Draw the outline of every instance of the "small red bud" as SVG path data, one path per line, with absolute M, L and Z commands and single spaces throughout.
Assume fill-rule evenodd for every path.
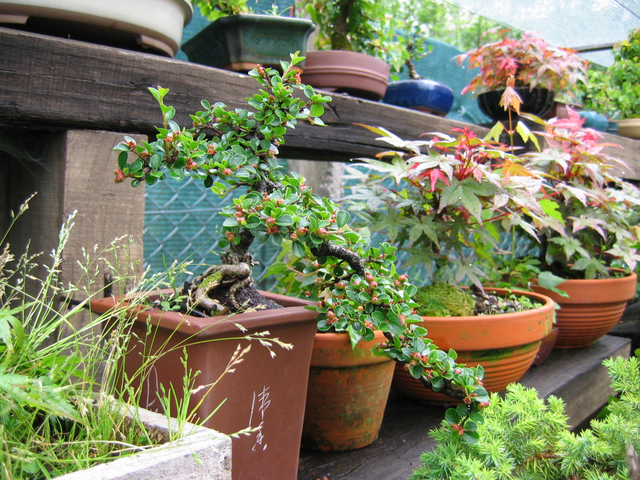
M 114 180 L 115 183 L 122 183 L 125 179 L 126 178 L 124 174 L 121 169 L 115 169 L 114 172 L 116 178 Z

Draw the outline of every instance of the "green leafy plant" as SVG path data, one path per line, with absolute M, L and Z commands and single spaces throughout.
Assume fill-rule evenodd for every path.
M 244 13 L 251 13 L 251 10 L 247 4 L 247 0 L 191 0 L 192 3 L 199 8 L 203 16 L 207 17 L 208 21 L 214 21 L 221 17 L 236 15 Z
M 375 56 L 391 64 L 396 70 L 400 69 L 407 57 L 407 53 L 402 41 L 397 34 L 398 22 L 393 8 L 394 2 L 388 2 L 384 0 L 300 0 L 299 4 L 317 26 L 316 49 L 321 50 L 330 49 L 352 51 Z
M 284 134 L 301 120 L 323 126 L 319 117 L 330 98 L 301 83 L 295 65 L 302 59 L 293 53 L 291 63 L 283 62 L 281 74 L 273 69 L 258 68 L 249 73 L 259 84 L 260 90 L 247 100 L 252 111 L 241 109 L 229 110 L 221 103 L 202 102 L 203 110 L 191 116 L 193 124 L 191 128 L 182 128 L 173 121 L 175 110 L 163 102 L 168 90 L 160 88 L 150 90 L 160 105 L 164 122 L 153 142 L 139 145 L 128 138 L 115 148 L 120 151 L 115 182 L 131 178 L 133 187 L 143 182 L 152 184 L 170 176 L 179 180 L 191 176 L 201 180 L 216 194 L 222 195 L 239 188 L 247 189 L 222 213 L 226 218 L 222 227 L 225 237 L 218 246 L 226 249 L 221 255 L 222 264 L 211 267 L 184 292 L 189 311 L 199 311 L 207 314 L 261 307 L 268 304 L 252 286 L 251 269 L 253 262 L 249 249 L 255 240 L 286 248 L 297 258 L 307 260 L 319 298 L 317 305 L 308 307 L 318 312 L 318 330 L 348 333 L 354 346 L 360 339 L 373 340 L 375 329 L 383 331 L 389 341 L 377 347 L 376 352 L 407 365 L 414 377 L 421 378 L 425 385 L 466 401 L 468 406 L 465 428 L 472 433 L 476 424 L 469 419 L 487 400 L 487 393 L 480 384 L 482 370 L 455 365 L 455 352 L 442 352 L 426 336 L 426 330 L 411 323 L 421 319 L 414 312 L 415 305 L 411 298 L 416 289 L 395 268 L 395 248 L 386 244 L 376 247 L 368 246 L 368 237 L 349 227 L 350 215 L 331 200 L 314 195 L 302 177 L 294 173 L 284 174 L 277 161 L 278 147 L 284 143 Z M 253 303 L 244 303 L 245 298 L 255 299 Z
M 611 275 L 610 267 L 617 267 L 633 272 L 640 257 L 638 251 L 640 238 L 637 225 L 640 201 L 640 189 L 616 175 L 615 168 L 625 168 L 624 164 L 605 152 L 605 148 L 614 146 L 599 142 L 601 135 L 594 130 L 582 128 L 583 119 L 575 112 L 569 108 L 569 119 L 553 119 L 548 122 L 537 120 L 545 129 L 539 134 L 544 137 L 547 147 L 541 151 L 526 154 L 527 168 L 543 176 L 546 180 L 538 193 L 540 204 L 552 220 L 544 226 L 539 225 L 538 234 L 540 238 L 539 268 L 565 278 L 586 278 L 607 277 Z
M 481 139 L 468 129 L 456 129 L 457 137 L 438 133 L 430 140 L 405 141 L 385 129 L 366 127 L 382 136 L 378 139 L 404 150 L 386 151 L 379 155 L 380 160 L 363 159 L 365 163 L 347 167 L 351 179 L 357 180 L 348 198 L 374 230 L 385 232 L 391 242 L 411 254 L 406 266 L 421 264 L 427 271 L 433 282 L 457 284 L 469 281 L 482 290 L 482 280 L 487 274 L 478 267 L 477 258 L 488 258 L 490 250 L 498 247 L 501 231 L 508 231 L 516 225 L 535 235 L 534 229 L 525 218 L 532 217 L 543 224 L 547 218 L 534 195 L 542 186 L 542 179 L 532 174 L 523 165 L 523 160 L 498 143 Z
M 640 116 L 640 87 L 637 80 L 640 75 L 640 29 L 634 29 L 629 33 L 628 38 L 616 45 L 613 51 L 615 62 L 604 71 L 590 70 L 589 75 L 589 81 L 582 88 L 584 109 L 593 110 L 614 118 L 635 118 Z
M 128 252 L 134 240 L 115 239 L 106 249 L 86 251 L 78 265 L 82 273 L 75 284 L 63 283 L 59 276 L 65 248 L 73 226 L 74 212 L 61 228 L 58 245 L 51 253 L 50 259 L 39 264 L 39 256 L 30 254 L 28 248 L 24 255 L 16 259 L 6 244 L 0 255 L 0 475 L 3 479 L 42 479 L 80 470 L 154 447 L 165 441 L 147 428 L 141 419 L 142 381 L 158 359 L 176 349 L 182 349 L 200 340 L 191 338 L 172 348 L 161 346 L 152 353 L 142 352 L 141 368 L 127 375 L 123 359 L 135 341 L 145 342 L 131 333 L 130 308 L 143 308 L 147 293 L 168 286 L 173 277 L 184 272 L 187 264 L 172 264 L 165 273 L 140 278 Z M 168 441 L 193 433 L 206 419 L 197 418 L 195 409 L 188 406 L 189 395 L 203 389 L 210 391 L 215 385 L 198 385 L 198 372 L 185 370 L 184 385 L 167 386 L 159 398 L 167 415 L 176 428 L 169 431 Z M 116 307 L 106 314 L 82 321 L 88 304 L 95 296 L 97 278 L 102 276 L 103 268 L 109 272 L 111 280 L 107 286 L 124 294 L 124 284 L 130 296 L 128 306 Z M 273 345 L 291 348 L 267 334 L 240 337 L 269 348 Z M 221 377 L 234 367 L 250 350 L 250 345 L 234 354 Z M 28 209 L 28 200 L 14 217 L 11 227 Z M 147 335 L 155 337 L 155 329 L 149 326 Z M 249 426 L 237 435 L 254 431 Z M 0 241 L 4 245 L 6 234 Z
M 480 71 L 463 90 L 463 94 L 472 92 L 476 95 L 487 91 L 504 89 L 510 76 L 515 79 L 515 86 L 543 87 L 554 92 L 557 100 L 566 102 L 573 97 L 572 90 L 578 82 L 586 83 L 587 63 L 578 56 L 576 52 L 569 49 L 552 47 L 543 40 L 531 33 L 524 33 L 517 39 L 507 38 L 505 34 L 500 41 L 485 44 L 457 57 L 458 65 L 468 60 L 469 68 L 479 67 Z
M 564 479 L 582 480 L 593 479 L 605 480 L 637 478 L 637 452 L 640 447 L 640 411 L 638 407 L 640 400 L 640 363 L 636 357 L 628 359 L 618 357 L 602 362 L 609 370 L 612 388 L 621 395 L 619 400 L 610 402 L 605 418 L 592 420 L 591 428 L 578 433 L 570 433 L 562 399 L 551 396 L 544 402 L 534 389 L 528 389 L 519 384 L 509 385 L 505 398 L 493 393 L 490 406 L 484 411 L 485 422 L 477 428 L 481 440 L 474 444 L 461 441 L 456 425 L 457 417 L 453 412 L 446 417 L 442 427 L 429 433 L 438 442 L 434 450 L 424 453 L 421 458 L 423 464 L 411 476 L 412 480 L 473 478 L 480 479 L 524 478 L 545 480 Z

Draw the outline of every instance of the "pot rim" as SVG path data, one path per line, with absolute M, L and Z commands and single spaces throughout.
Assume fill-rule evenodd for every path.
M 136 321 L 149 323 L 160 328 L 179 332 L 186 335 L 201 339 L 222 334 L 237 337 L 247 335 L 239 326 L 247 330 L 258 330 L 263 331 L 271 327 L 285 323 L 305 322 L 317 318 L 317 312 L 308 309 L 304 306 L 314 304 L 306 300 L 290 297 L 269 292 L 258 291 L 267 298 L 284 305 L 282 309 L 270 309 L 217 317 L 197 317 L 183 314 L 179 312 L 165 311 L 151 307 L 141 306 L 136 306 Z M 91 312 L 99 314 L 104 314 L 113 309 L 126 305 L 123 296 L 112 296 L 91 301 Z M 172 293 L 173 289 L 164 289 L 148 294 L 150 299 L 162 293 Z

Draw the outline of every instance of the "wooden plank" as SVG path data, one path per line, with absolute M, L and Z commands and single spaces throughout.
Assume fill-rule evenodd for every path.
M 155 101 L 147 92 L 147 87 L 160 85 L 171 90 L 167 103 L 177 108 L 176 121 L 181 124 L 189 123 L 188 113 L 197 110 L 202 98 L 213 102 L 222 101 L 233 108 L 245 106 L 244 98 L 252 95 L 256 87 L 255 81 L 248 76 L 173 59 L 69 40 L 0 28 L 0 124 L 5 126 L 37 128 L 77 128 L 121 131 L 150 134 L 161 120 Z M 281 155 L 291 158 L 349 161 L 353 157 L 376 154 L 383 145 L 375 141 L 375 135 L 353 123 L 367 123 L 387 128 L 406 138 L 414 138 L 427 131 L 446 131 L 466 124 L 426 114 L 342 95 L 336 95 L 323 118 L 330 128 L 313 127 L 307 124 L 301 125 L 290 134 Z M 480 134 L 487 131 L 483 127 L 471 126 Z
M 12 127 L 109 130 L 133 133 L 153 134 L 155 125 L 161 123 L 159 111 L 146 87 L 160 85 L 172 90 L 167 102 L 177 108 L 176 121 L 181 124 L 189 124 L 188 113 L 198 109 L 202 98 L 212 102 L 221 101 L 234 108 L 245 106 L 244 98 L 252 95 L 256 87 L 255 81 L 245 75 L 173 59 L 70 40 L 0 28 L 0 125 Z M 281 153 L 283 157 L 313 160 L 346 161 L 356 157 L 372 156 L 382 150 L 383 144 L 374 140 L 376 135 L 354 124 L 361 123 L 385 127 L 403 138 L 413 139 L 426 132 L 448 132 L 453 128 L 468 127 L 483 136 L 488 129 L 423 113 L 342 95 L 336 95 L 323 118 L 330 127 L 321 128 L 303 124 L 289 134 Z M 623 149 L 610 149 L 611 153 L 626 162 L 629 171 L 625 178 L 640 179 L 640 141 L 605 134 L 605 141 L 622 145 Z

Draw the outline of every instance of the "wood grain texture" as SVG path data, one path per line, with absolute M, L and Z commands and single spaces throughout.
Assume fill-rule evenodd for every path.
M 90 129 L 152 134 L 161 120 L 158 108 L 146 88 L 160 85 L 171 90 L 167 103 L 177 108 L 176 121 L 184 126 L 190 123 L 188 114 L 199 108 L 201 99 L 224 103 L 233 108 L 245 106 L 244 99 L 254 93 L 256 83 L 245 75 L 173 59 L 70 40 L 0 28 L 0 125 L 36 129 Z M 358 123 L 384 127 L 403 138 L 413 139 L 426 132 L 449 132 L 451 128 L 468 127 L 483 136 L 488 129 L 423 113 L 342 95 L 335 95 L 323 118 L 329 127 L 323 128 L 302 124 L 289 134 L 281 152 L 282 157 L 312 160 L 344 161 L 363 156 L 370 157 L 383 150 L 383 144 L 375 140 L 376 135 L 354 124 Z M 605 141 L 622 145 L 623 149 L 611 148 L 611 153 L 625 162 L 629 168 L 625 178 L 640 179 L 640 141 L 605 134 Z
M 221 101 L 234 108 L 245 106 L 244 99 L 255 92 L 256 83 L 249 76 L 157 56 L 0 28 L 0 125 L 40 128 L 108 130 L 150 134 L 161 120 L 155 101 L 147 91 L 147 87 L 160 85 L 171 90 L 167 102 L 177 109 L 176 121 L 181 124 L 190 124 L 188 114 L 200 108 L 200 100 Z M 427 131 L 448 131 L 453 127 L 462 127 L 466 124 L 418 112 L 336 94 L 323 119 L 330 127 L 323 128 L 302 124 L 289 134 L 281 156 L 291 158 L 349 161 L 353 157 L 373 155 L 383 149 L 381 143 L 375 141 L 376 135 L 353 123 L 362 123 L 385 127 L 402 137 L 413 138 Z M 487 131 L 483 127 L 469 126 L 481 134 Z
M 435 442 L 427 433 L 440 425 L 445 413 L 445 407 L 425 404 L 401 396 L 392 390 L 387 405 L 379 437 L 372 445 L 359 450 L 344 452 L 315 452 L 303 450 L 301 453 L 297 480 L 321 480 L 326 476 L 330 480 L 406 480 L 420 464 L 420 454 L 435 447 Z M 535 388 L 542 399 L 554 394 L 564 400 L 571 428 L 579 426 L 605 405 L 611 392 L 608 382 L 603 378 L 608 377 L 606 368 L 600 363 L 606 358 L 620 356 L 627 358 L 630 352 L 630 340 L 606 335 L 591 346 L 582 349 L 554 350 L 543 364 L 530 369 L 520 381 L 526 387 Z M 584 385 L 594 381 L 595 389 L 585 389 Z

